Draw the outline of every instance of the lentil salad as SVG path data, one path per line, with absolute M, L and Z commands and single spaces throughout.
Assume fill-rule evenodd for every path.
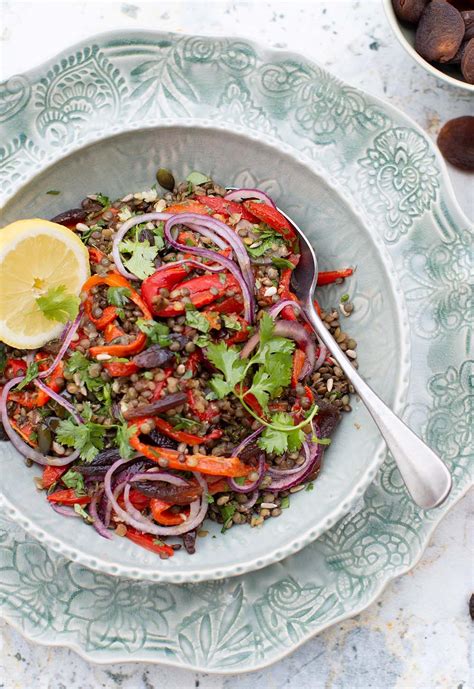
M 205 518 L 221 523 L 223 532 L 238 524 L 260 525 L 268 518 L 280 516 L 295 492 L 311 489 L 341 412 L 349 412 L 352 388 L 333 359 L 312 332 L 291 289 L 291 274 L 299 259 L 297 239 L 290 224 L 266 194 L 256 189 L 227 190 L 197 171 L 177 186 L 170 171 L 159 169 L 156 180 L 167 191 L 152 189 L 113 201 L 101 194 L 89 195 L 79 207 L 59 214 L 51 220 L 73 230 L 88 248 L 91 276 L 83 286 L 77 306 L 60 339 L 52 340 L 35 352 L 3 346 L 1 379 L 3 431 L 30 463 L 44 464 L 43 476 L 35 482 L 55 511 L 89 522 L 102 537 L 122 536 L 166 559 L 183 547 L 193 554 L 197 536 L 206 536 Z M 338 309 L 320 313 L 329 330 L 357 367 L 356 342 L 340 328 L 339 311 L 346 318 L 352 311 L 352 305 L 343 294 Z M 318 285 L 342 282 L 353 273 L 351 268 L 319 274 Z

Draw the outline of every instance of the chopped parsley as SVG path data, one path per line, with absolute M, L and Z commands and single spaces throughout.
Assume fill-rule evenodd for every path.
M 104 426 L 88 421 L 78 425 L 71 419 L 66 419 L 60 421 L 56 430 L 56 436 L 57 442 L 68 447 L 72 447 L 80 452 L 80 457 L 86 462 L 91 462 L 104 447 Z
M 198 311 L 186 311 L 186 324 L 195 329 L 203 333 L 209 332 L 210 328 L 210 324 L 208 319 L 203 314 Z
M 74 320 L 77 315 L 79 310 L 80 300 L 78 296 L 68 293 L 65 285 L 60 285 L 55 287 L 51 287 L 45 294 L 37 298 L 36 302 L 45 317 L 49 320 L 57 321 L 63 323 Z
M 150 246 L 149 240 L 137 241 L 127 239 L 120 243 L 119 248 L 122 253 L 128 254 L 128 258 L 123 262 L 126 268 L 140 279 L 144 280 L 155 272 L 155 267 L 154 260 L 158 253 L 158 248 L 156 245 Z
M 222 318 L 224 322 L 225 327 L 229 329 L 234 329 L 232 330 L 240 331 L 242 330 L 242 326 L 238 319 L 232 316 L 230 316 L 226 314 L 222 314 Z
M 279 257 L 273 256 L 271 260 L 272 260 L 273 265 L 274 265 L 278 268 L 288 268 L 292 270 L 296 267 L 295 266 L 292 262 L 287 259 Z
M 127 303 L 131 294 L 131 290 L 126 287 L 109 287 L 107 291 L 107 300 L 109 304 L 119 307 L 124 307 Z
M 147 335 L 149 345 L 150 344 L 158 344 L 162 347 L 168 347 L 172 341 L 169 335 L 170 330 L 169 327 L 162 323 L 151 320 L 138 319 L 136 323 L 141 332 Z
M 80 473 L 73 469 L 69 469 L 61 478 L 62 482 L 70 489 L 74 489 L 77 495 L 83 495 L 86 493 L 85 489 L 84 478 Z

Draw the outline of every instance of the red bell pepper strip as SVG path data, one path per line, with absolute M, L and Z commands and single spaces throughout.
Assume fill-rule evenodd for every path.
M 84 303 L 84 309 L 87 316 L 92 323 L 93 323 L 97 330 L 103 330 L 111 323 L 117 318 L 117 310 L 115 306 L 108 306 L 104 309 L 102 315 L 98 318 L 93 317 L 93 305 L 92 300 L 89 296 Z
M 139 370 L 137 365 L 134 362 L 130 361 L 128 362 L 104 362 L 104 367 L 108 373 L 112 377 L 122 377 L 129 376 L 135 373 Z
M 206 444 L 221 437 L 224 433 L 219 429 L 215 429 L 205 436 L 199 436 L 183 431 L 175 429 L 172 424 L 163 419 L 156 417 L 155 420 L 155 425 L 158 430 L 167 436 L 181 443 L 182 442 L 193 447 L 202 444 Z
M 156 462 L 160 459 L 164 459 L 168 461 L 168 465 L 170 469 L 185 471 L 188 470 L 218 476 L 230 476 L 234 477 L 245 476 L 252 471 L 252 468 L 247 466 L 240 461 L 238 457 L 227 457 L 197 454 L 189 455 L 184 455 L 175 450 L 154 446 L 148 445 L 140 441 L 139 436 L 139 430 L 130 438 L 130 446 L 148 458 Z M 154 419 L 149 419 L 152 423 Z M 184 461 L 179 460 L 184 457 Z
M 243 300 L 241 296 L 235 295 L 237 296 L 228 297 L 224 298 L 221 302 L 214 303 L 210 308 L 218 313 L 223 314 L 241 314 L 244 308 Z
M 126 279 L 122 276 L 116 273 L 111 273 L 105 276 L 94 275 L 87 280 L 82 289 L 83 291 L 87 292 L 93 287 L 97 285 L 104 284 L 111 287 L 126 287 L 130 292 L 129 299 L 141 309 L 145 319 L 150 320 L 152 315 L 147 305 Z M 111 356 L 123 357 L 140 352 L 146 344 L 147 337 L 144 333 L 140 332 L 130 344 L 124 345 L 108 345 L 91 347 L 90 352 L 91 356 L 95 357 L 100 354 L 108 354 Z
M 124 330 L 114 323 L 109 323 L 106 327 L 104 331 L 104 338 L 107 343 L 109 343 L 118 338 L 124 335 Z
M 318 315 L 321 317 L 321 308 L 318 301 L 315 299 L 313 303 L 314 303 L 314 307 Z
M 187 403 L 191 411 L 199 420 L 204 422 L 208 422 L 220 415 L 219 408 L 212 402 L 207 405 L 204 409 L 200 409 L 199 405 L 194 395 L 193 389 L 189 388 L 187 391 Z
M 242 384 L 238 384 L 235 389 L 238 394 L 242 394 L 243 390 L 243 398 L 248 407 L 250 407 L 256 414 L 262 418 L 264 418 L 264 414 L 263 410 L 261 406 L 253 394 L 249 394 L 246 387 L 242 386 Z
M 238 282 L 233 275 L 222 273 L 226 281 L 221 281 L 220 275 L 205 275 L 193 278 L 178 285 L 174 288 L 174 292 L 185 288 L 189 290 L 189 299 L 197 310 L 215 301 L 229 289 L 241 289 Z M 177 302 L 171 303 L 164 309 L 155 312 L 158 317 L 171 317 L 181 314 L 185 312 L 185 306 L 183 302 L 179 300 Z
M 13 401 L 29 409 L 32 409 L 44 406 L 50 398 L 46 392 L 40 389 L 35 392 L 13 390 L 9 393 L 8 398 L 9 401 Z M 60 392 L 60 387 L 57 380 L 61 378 L 63 371 L 63 362 L 60 361 L 51 375 L 51 377 L 44 382 L 55 392 Z M 38 353 L 35 357 L 35 361 L 42 361 L 44 356 Z M 49 365 L 45 362 L 39 366 L 39 370 L 45 370 Z
M 180 283 L 183 279 L 189 275 L 189 270 L 185 264 L 174 265 L 172 262 L 166 269 L 159 270 L 149 277 L 144 280 L 141 287 L 141 293 L 143 298 L 151 311 L 154 313 L 153 297 L 158 296 L 161 289 L 167 289 L 171 291 L 176 284 Z
M 291 385 L 294 389 L 297 385 L 305 362 L 306 357 L 305 353 L 300 349 L 296 349 L 294 353 L 293 367 L 291 379 Z
M 160 399 L 162 391 L 167 384 L 167 379 L 172 375 L 173 371 L 173 367 L 167 367 L 162 370 L 165 376 L 163 380 L 158 381 L 153 392 L 152 401 L 156 401 L 156 400 Z
M 6 376 L 11 379 L 21 375 L 25 374 L 27 370 L 27 363 L 22 359 L 8 358 L 7 361 L 5 371 Z
M 14 419 L 10 419 L 10 423 L 13 428 L 23 439 L 27 443 L 32 447 L 36 447 L 37 443 L 31 437 L 34 432 L 32 423 L 26 423 L 21 426 L 18 425 Z
M 78 496 L 74 489 L 66 489 L 57 491 L 47 496 L 47 501 L 54 503 L 59 503 L 65 505 L 75 505 L 73 504 L 86 505 L 91 502 L 91 497 L 87 495 L 82 496 Z
M 239 322 L 241 326 L 241 330 L 235 332 L 234 334 L 227 338 L 226 343 L 228 347 L 248 340 L 252 331 L 252 329 L 248 324 L 246 320 L 237 315 L 234 315 L 235 320 Z
M 145 510 L 149 506 L 150 498 L 144 494 L 139 491 L 138 489 L 132 488 L 129 493 L 129 499 L 132 505 L 137 509 L 141 511 Z M 117 500 L 119 506 L 125 509 L 125 505 L 123 495 L 121 495 Z
M 173 513 L 168 511 L 172 505 L 158 498 L 152 498 L 150 501 L 150 509 L 153 519 L 158 523 L 162 525 L 168 526 L 181 525 L 184 521 L 181 515 L 183 513 Z
M 141 533 L 130 526 L 127 526 L 127 530 L 124 536 L 136 544 L 144 548 L 160 555 L 166 555 L 170 557 L 174 555 L 174 549 L 167 545 L 159 542 L 159 539 L 151 534 Z
M 210 495 L 213 495 L 220 492 L 226 492 L 231 491 L 226 479 L 223 478 L 218 480 L 211 483 L 208 480 L 208 491 Z
M 339 279 L 343 279 L 349 277 L 353 274 L 354 270 L 351 268 L 341 270 L 320 272 L 319 271 L 317 281 L 317 285 L 320 286 L 334 283 Z
M 278 210 L 267 205 L 266 204 L 254 201 L 247 201 L 243 204 L 251 214 L 283 236 L 284 239 L 292 244 L 294 243 L 297 237 L 295 231 L 289 222 Z
M 194 376 L 197 372 L 201 361 L 203 356 L 201 350 L 196 350 L 190 354 L 185 364 L 185 370 L 191 372 Z
M 194 199 L 189 199 L 166 208 L 164 212 L 172 214 L 187 213 L 193 213 L 205 215 L 209 215 L 209 211 L 198 201 Z
M 90 262 L 97 264 L 99 264 L 100 263 L 102 259 L 107 258 L 105 253 L 93 246 L 89 246 L 88 250 Z
M 62 466 L 52 466 L 48 465 L 44 467 L 41 483 L 44 489 L 48 489 L 49 488 L 60 479 L 61 476 L 68 470 L 68 466 L 60 467 Z
M 198 196 L 198 201 L 204 206 L 209 209 L 210 212 L 228 216 L 235 214 L 241 214 L 242 218 L 250 222 L 254 223 L 258 222 L 257 218 L 253 215 L 250 212 L 245 206 L 237 202 L 227 200 L 222 197 L 204 196 Z

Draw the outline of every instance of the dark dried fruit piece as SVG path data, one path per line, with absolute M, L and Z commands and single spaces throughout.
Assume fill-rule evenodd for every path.
M 449 121 L 442 127 L 437 140 L 438 146 L 444 158 L 454 166 L 467 171 L 474 171 L 474 116 L 463 116 Z
M 415 49 L 422 57 L 431 62 L 447 62 L 455 56 L 463 40 L 465 29 L 464 22 L 458 10 L 443 0 L 433 0 L 424 10 L 417 27 L 415 39 Z
M 76 223 L 81 223 L 85 221 L 87 217 L 87 211 L 81 208 L 75 208 L 63 212 L 53 217 L 50 221 L 56 223 L 61 224 L 67 227 L 75 227 Z
M 417 24 L 425 7 L 430 0 L 392 0 L 393 9 L 397 17 L 402 21 L 413 24 Z
M 465 30 L 464 41 L 467 41 L 474 37 L 474 10 L 467 10 L 469 11 L 460 12 L 465 25 Z
M 474 38 L 472 38 L 467 44 L 462 53 L 461 64 L 461 71 L 466 82 L 470 84 L 474 84 Z
M 470 598 L 469 605 L 469 610 L 471 619 L 474 620 L 474 594 L 472 594 Z

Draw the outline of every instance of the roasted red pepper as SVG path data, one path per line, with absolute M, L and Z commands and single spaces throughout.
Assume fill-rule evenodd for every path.
M 61 476 L 68 470 L 68 466 L 60 467 L 62 466 L 52 466 L 48 465 L 44 467 L 42 478 L 42 485 L 45 490 L 49 488 L 60 479 Z
M 189 355 L 187 360 L 185 364 L 186 371 L 190 371 L 194 376 L 197 372 L 198 368 L 203 356 L 201 350 L 197 349 Z
M 38 388 L 35 392 L 12 390 L 8 396 L 8 401 L 13 401 L 27 408 L 31 409 L 44 406 L 50 398 L 46 392 Z M 59 381 L 62 381 L 63 366 L 63 362 L 60 361 L 51 375 L 44 383 L 55 392 L 59 392 L 61 388 Z M 43 371 L 47 369 L 48 365 L 44 360 L 44 356 L 40 353 L 35 355 L 35 361 L 43 361 L 39 366 L 39 370 Z
M 100 263 L 102 259 L 107 258 L 106 254 L 97 248 L 91 245 L 88 249 L 89 256 L 90 262 L 97 264 L 99 264 Z
M 305 353 L 300 349 L 296 349 L 294 353 L 293 366 L 291 381 L 291 385 L 294 389 L 297 386 L 301 373 L 303 369 L 306 357 Z
M 8 358 L 6 364 L 5 373 L 7 378 L 11 379 L 25 374 L 27 370 L 27 363 L 22 359 Z
M 193 389 L 187 389 L 187 402 L 189 407 L 191 411 L 199 420 L 204 422 L 208 422 L 215 418 L 219 416 L 220 412 L 218 407 L 214 403 L 210 403 L 203 409 L 201 409 L 199 404 L 195 397 Z
M 183 523 L 182 513 L 178 513 L 168 512 L 172 505 L 157 498 L 152 498 L 150 501 L 150 509 L 153 519 L 158 523 L 162 525 L 169 526 L 179 525 Z
M 123 329 L 116 324 L 112 322 L 107 325 L 104 331 L 104 338 L 107 343 L 109 343 L 118 338 L 123 336 L 125 334 Z
M 129 492 L 129 499 L 132 505 L 138 510 L 143 511 L 148 507 L 150 502 L 150 498 L 139 491 L 139 490 L 132 488 Z M 126 510 L 123 496 L 122 494 L 117 500 L 119 506 Z
M 155 420 L 155 425 L 157 429 L 165 435 L 181 443 L 182 442 L 191 446 L 195 446 L 208 443 L 221 437 L 223 433 L 220 429 L 215 429 L 205 436 L 199 436 L 180 430 L 176 430 L 170 423 L 163 419 L 156 417 Z
M 136 544 L 146 549 L 158 554 L 170 557 L 174 555 L 174 550 L 169 546 L 159 541 L 159 539 L 151 534 L 141 533 L 130 526 L 127 526 L 127 530 L 125 536 L 127 538 Z
M 285 240 L 292 244 L 294 243 L 297 237 L 295 231 L 287 219 L 276 209 L 266 204 L 254 201 L 247 201 L 243 204 L 251 214 L 283 236 Z
M 141 288 L 141 293 L 150 310 L 155 313 L 153 302 L 153 297 L 159 296 L 161 289 L 173 290 L 176 285 L 189 275 L 189 270 L 185 264 L 174 265 L 172 262 L 166 269 L 161 269 L 143 281 Z
M 217 480 L 212 482 L 208 482 L 208 489 L 210 496 L 220 492 L 227 492 L 231 490 L 225 478 L 220 478 Z
M 248 324 L 246 320 L 235 314 L 232 316 L 239 322 L 241 326 L 241 330 L 237 331 L 226 340 L 226 344 L 228 347 L 238 343 L 244 342 L 248 340 L 252 331 L 252 329 Z
M 22 426 L 18 425 L 14 419 L 10 419 L 11 426 L 22 438 L 22 439 L 32 447 L 38 446 L 34 439 L 34 429 L 32 424 L 28 422 L 21 425 Z
M 99 285 L 104 284 L 110 287 L 124 287 L 128 289 L 130 293 L 128 297 L 133 303 L 141 309 L 144 319 L 151 319 L 152 315 L 147 305 L 126 279 L 117 273 L 111 273 L 105 276 L 94 275 L 87 280 L 82 289 L 86 293 L 90 291 L 92 287 Z M 147 339 L 145 333 L 139 332 L 134 341 L 126 345 L 108 345 L 91 347 L 90 352 L 91 356 L 95 357 L 101 354 L 109 354 L 110 356 L 123 357 L 140 352 L 145 345 Z
M 341 270 L 320 272 L 319 271 L 317 281 L 317 285 L 320 286 L 334 283 L 339 279 L 343 279 L 349 277 L 353 274 L 354 270 L 351 268 Z
M 91 501 L 91 497 L 87 495 L 79 496 L 74 489 L 66 489 L 57 491 L 47 496 L 48 501 L 54 503 L 59 503 L 65 505 L 72 505 L 76 504 L 83 505 L 89 504 Z
M 195 308 L 199 309 L 215 301 L 229 289 L 240 290 L 239 282 L 230 274 L 224 272 L 219 275 L 203 275 L 183 282 L 176 286 L 173 291 L 176 292 L 183 289 L 190 290 L 189 299 Z M 171 317 L 185 313 L 185 304 L 179 299 L 175 303 L 171 303 L 165 308 L 155 312 L 158 317 Z
M 173 371 L 173 367 L 167 367 L 162 370 L 165 376 L 162 381 L 158 381 L 153 392 L 152 401 L 155 401 L 160 398 L 163 390 L 167 384 L 167 379 L 172 375 Z
M 129 361 L 130 362 L 104 362 L 104 367 L 108 373 L 112 377 L 122 377 L 129 376 L 135 373 L 139 370 L 137 365 L 133 362 Z
M 227 200 L 222 197 L 203 196 L 205 195 L 197 197 L 199 202 L 213 213 L 217 213 L 225 216 L 229 216 L 233 214 L 241 214 L 242 218 L 250 222 L 254 223 L 258 222 L 257 218 L 249 212 L 249 210 L 243 205 L 237 202 Z
M 234 477 L 245 476 L 252 471 L 252 468 L 242 463 L 238 457 L 228 457 L 198 454 L 188 455 L 184 455 L 175 450 L 145 444 L 140 441 L 139 434 L 138 430 L 130 439 L 130 445 L 136 450 L 148 458 L 156 462 L 160 459 L 164 459 L 168 461 L 168 465 L 170 469 L 184 471 L 188 470 L 216 476 L 232 476 Z M 154 419 L 147 419 L 152 423 Z M 131 421 L 129 425 L 134 425 Z M 181 457 L 185 461 L 180 461 Z
M 238 295 L 235 296 L 227 297 L 220 302 L 214 303 L 211 308 L 218 313 L 223 314 L 239 314 L 243 312 L 244 306 L 242 297 Z

